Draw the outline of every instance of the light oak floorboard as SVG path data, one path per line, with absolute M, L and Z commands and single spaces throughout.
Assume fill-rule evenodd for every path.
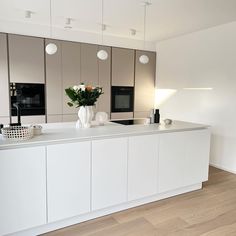
M 49 233 L 43 235 L 45 236 L 132 236 L 199 236 L 197 235 L 206 236 L 236 236 L 236 175 L 211 167 L 209 179 L 203 186 L 202 190 L 192 192 L 159 201 L 116 213 L 59 230 Z

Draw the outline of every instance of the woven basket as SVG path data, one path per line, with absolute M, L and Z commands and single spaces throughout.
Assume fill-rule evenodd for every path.
M 1 129 L 2 135 L 4 139 L 15 140 L 27 140 L 33 137 L 33 131 L 31 127 L 23 126 L 13 126 L 11 127 L 6 127 Z

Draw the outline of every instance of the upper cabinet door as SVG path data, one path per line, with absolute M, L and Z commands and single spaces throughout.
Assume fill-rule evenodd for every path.
M 136 51 L 135 74 L 135 96 L 134 111 L 137 112 L 143 112 L 148 111 L 154 107 L 155 82 L 156 60 L 156 53 L 152 52 Z M 149 63 L 145 64 L 143 64 L 139 62 L 139 58 L 144 52 L 149 58 Z
M 66 88 L 71 87 L 80 83 L 80 75 L 81 71 L 80 66 L 80 43 L 62 41 L 61 43 L 62 57 L 62 90 L 63 102 L 62 106 L 63 110 L 63 114 L 73 114 L 78 112 L 78 108 L 73 107 L 69 107 L 67 104 L 70 100 L 66 94 L 65 91 Z
M 112 48 L 112 86 L 134 86 L 134 50 L 130 49 L 116 48 Z
M 97 45 L 81 43 L 81 82 L 85 83 L 85 84 L 94 86 L 98 85 L 98 64 L 97 55 L 98 47 Z
M 0 33 L 0 85 L 1 83 L 0 90 L 0 98 L 1 102 L 0 117 L 6 117 L 3 119 L 7 119 L 9 123 L 9 121 L 7 117 L 9 117 L 9 89 L 8 72 L 8 68 L 7 49 L 7 35 L 2 33 Z
M 99 69 L 98 73 L 99 77 L 99 80 L 98 85 L 102 87 L 103 89 L 104 94 L 101 95 L 98 100 L 97 107 L 97 111 L 102 111 L 107 112 L 110 116 L 110 112 L 111 94 L 111 48 L 109 47 L 99 46 L 99 50 L 102 49 L 106 50 L 106 51 L 108 54 L 108 59 L 106 60 L 98 60 Z
M 62 75 L 61 70 L 62 72 L 61 46 L 61 41 L 53 40 L 46 40 L 45 44 L 51 43 L 55 43 L 57 46 L 57 51 L 54 55 L 50 55 L 46 53 L 46 81 L 47 95 L 46 93 L 47 101 L 47 115 L 58 115 L 62 114 Z
M 45 83 L 44 62 L 44 39 L 40 38 L 23 36 L 17 35 L 9 35 L 9 56 L 10 78 L 10 82 L 27 83 Z

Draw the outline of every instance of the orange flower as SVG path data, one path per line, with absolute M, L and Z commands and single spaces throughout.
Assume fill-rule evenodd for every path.
M 86 85 L 86 90 L 88 91 L 92 91 L 92 86 L 88 85 L 87 87 Z

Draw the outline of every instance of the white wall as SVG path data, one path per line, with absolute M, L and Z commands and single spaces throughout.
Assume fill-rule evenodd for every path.
M 163 103 L 159 105 L 162 117 L 168 117 L 176 119 L 207 124 L 212 126 L 211 164 L 236 173 L 236 22 L 227 24 L 175 38 L 167 40 L 157 43 L 157 87 L 161 93 L 159 97 L 164 94 L 168 99 Z M 183 90 L 187 87 L 202 88 L 212 88 L 212 90 Z

